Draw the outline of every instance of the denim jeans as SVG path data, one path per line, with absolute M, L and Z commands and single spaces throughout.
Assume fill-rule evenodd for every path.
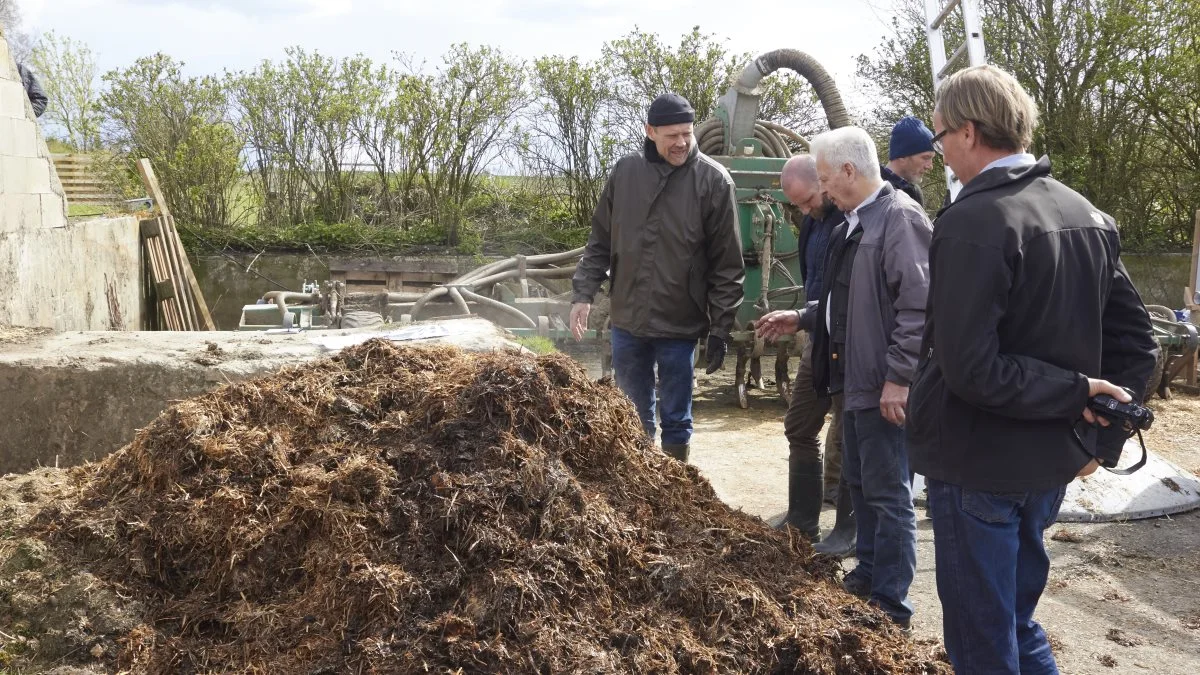
M 934 531 L 937 588 L 943 609 L 944 644 L 956 673 L 979 674 L 1045 675 L 1059 672 L 1045 634 L 1033 615 L 1048 578 L 1049 559 L 1044 546 L 1043 533 L 1055 521 L 1067 487 L 1041 492 L 1002 494 L 982 492 L 931 479 L 928 483 L 928 496 Z
M 655 436 L 655 414 L 657 410 L 662 429 L 662 445 L 680 445 L 689 443 L 693 431 L 692 402 L 693 370 L 696 346 L 696 340 L 660 338 L 640 338 L 614 326 L 611 333 L 612 353 L 612 366 L 617 385 L 633 402 L 646 433 L 652 440 Z M 657 365 L 658 391 L 656 396 L 655 369 Z
M 898 622 L 909 621 L 914 611 L 907 595 L 916 570 L 916 519 L 904 431 L 886 420 L 878 408 L 844 411 L 843 450 L 843 475 L 849 488 L 857 519 L 856 568 L 848 575 L 870 584 L 870 600 Z

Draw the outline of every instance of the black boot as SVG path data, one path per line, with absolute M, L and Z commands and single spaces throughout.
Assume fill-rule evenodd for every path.
M 779 529 L 789 526 L 796 529 L 813 542 L 818 541 L 820 532 L 819 523 L 822 497 L 823 469 L 819 461 L 801 463 L 789 462 L 788 511 Z
M 686 443 L 682 444 L 663 444 L 662 447 L 664 453 L 682 462 L 686 463 L 688 460 L 690 449 L 690 445 Z
M 822 540 L 813 547 L 815 552 L 840 559 L 846 558 L 855 554 L 857 527 L 849 488 L 844 480 L 839 483 L 835 523 L 833 530 Z

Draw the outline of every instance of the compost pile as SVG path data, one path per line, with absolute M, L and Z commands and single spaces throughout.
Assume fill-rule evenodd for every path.
M 316 362 L 179 403 L 138 433 L 133 443 L 103 461 L 76 469 L 74 491 L 34 522 L 64 556 L 147 607 L 143 623 L 118 638 L 114 666 L 135 672 L 253 671 L 275 673 L 357 672 L 894 673 L 950 672 L 928 646 L 915 645 L 874 609 L 840 591 L 833 565 L 811 557 L 811 548 L 722 503 L 694 468 L 668 459 L 647 442 L 631 405 L 609 381 L 590 382 L 582 368 L 565 355 L 471 354 L 448 348 L 404 348 L 376 340 Z

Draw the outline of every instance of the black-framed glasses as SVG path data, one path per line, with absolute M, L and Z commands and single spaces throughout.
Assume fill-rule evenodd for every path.
M 942 138 L 951 130 L 947 128 L 933 136 L 931 140 L 931 144 L 933 148 L 939 155 L 944 154 L 943 149 Z

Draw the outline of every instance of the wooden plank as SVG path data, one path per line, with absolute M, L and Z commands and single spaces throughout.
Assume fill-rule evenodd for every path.
M 172 278 L 178 291 L 177 296 L 182 316 L 182 323 L 185 330 L 197 330 L 197 314 L 191 299 L 184 272 L 184 264 L 186 260 L 180 261 L 180 253 L 171 235 L 172 230 L 169 218 L 160 215 L 159 220 L 164 235 L 160 238 L 163 244 Z
M 169 330 L 181 330 L 182 324 L 177 304 L 178 289 L 170 273 L 170 268 L 163 245 L 163 237 L 153 234 L 143 239 L 150 259 L 152 274 L 151 282 L 154 289 L 162 322 Z M 146 221 L 141 221 L 141 228 L 142 232 L 152 232 L 156 229 L 155 225 L 151 225 Z
M 175 301 L 176 290 L 170 277 L 162 248 L 162 237 L 154 236 L 143 239 L 150 263 L 151 272 L 151 285 L 155 292 L 157 309 L 161 320 L 159 325 L 165 325 L 168 330 L 180 330 Z M 163 297 L 168 287 L 170 291 L 170 297 Z
M 153 200 L 160 213 L 165 216 L 171 216 L 169 208 L 165 201 L 155 174 L 149 160 L 144 158 L 138 160 L 137 164 L 139 172 L 150 196 Z
M 190 292 L 190 297 L 195 315 L 196 330 L 215 331 L 216 327 L 195 275 L 189 259 L 179 237 L 173 217 L 167 215 L 165 228 L 178 254 L 183 273 L 183 277 Z
M 184 330 L 198 330 L 201 325 L 207 330 L 213 330 L 212 319 L 204 302 L 190 265 L 174 227 L 173 219 L 149 160 L 143 158 L 138 160 L 137 165 L 144 184 L 156 207 L 161 216 L 160 225 L 163 231 L 163 236 L 156 238 L 162 245 L 165 258 L 173 272 L 172 280 L 176 287 L 177 297 L 182 296 L 179 309 L 181 322 Z M 181 287 L 186 287 L 186 292 L 180 294 Z

